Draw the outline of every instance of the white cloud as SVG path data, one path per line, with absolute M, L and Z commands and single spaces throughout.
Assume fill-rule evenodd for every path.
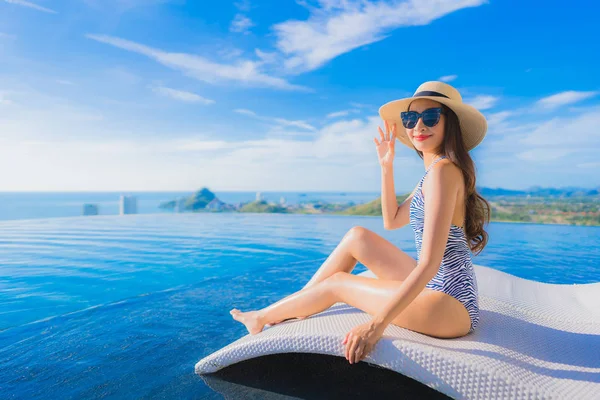
M 543 114 L 531 113 L 531 106 L 496 113 L 499 123 L 489 125 L 489 133 L 475 153 L 475 159 L 481 159 L 478 163 L 478 181 L 480 186 L 521 189 L 534 185 L 553 187 L 565 186 L 598 187 L 597 163 L 597 153 L 600 146 L 600 131 L 594 128 L 600 124 L 600 108 L 597 104 L 594 109 L 589 108 L 581 112 L 573 112 L 563 117 L 555 117 L 550 120 Z
M 464 102 L 474 107 L 479 110 L 482 110 L 492 108 L 498 100 L 498 97 L 487 95 L 479 95 Z
M 251 5 L 248 0 L 244 0 L 239 2 L 235 2 L 234 5 L 240 12 L 236 14 L 230 25 L 229 30 L 232 32 L 241 33 L 246 35 L 251 33 L 250 28 L 256 26 L 255 23 L 244 13 L 250 11 Z
M 56 82 L 63 85 L 74 85 L 74 83 L 68 80 L 58 79 L 57 78 Z
M 242 49 L 236 48 L 219 48 L 218 53 L 222 58 L 227 59 L 236 59 L 242 56 L 244 52 Z
M 571 104 L 596 96 L 600 92 L 594 91 L 589 91 L 585 92 L 577 91 L 565 91 L 541 99 L 535 104 L 538 106 L 545 109 L 553 109 L 564 105 Z
M 277 117 L 273 117 L 261 116 L 254 112 L 250 110 L 244 109 L 235 109 L 234 112 L 245 115 L 250 116 L 256 119 L 272 124 L 276 124 L 279 128 L 284 127 L 295 127 L 312 131 L 316 131 L 315 127 L 302 120 L 290 120 L 283 118 Z M 277 126 L 273 127 L 277 129 Z
M 72 135 L 76 137 L 82 137 L 97 129 L 92 135 L 96 134 L 103 138 L 107 137 L 109 130 L 103 131 L 98 128 L 105 120 L 103 114 L 98 110 L 78 104 L 74 104 L 60 97 L 47 95 L 31 90 L 19 89 L 0 93 L 0 98 L 8 101 L 7 107 L 0 106 L 0 137 L 6 140 L 19 141 L 60 141 Z M 25 160 L 32 161 L 27 156 Z
M 376 132 L 377 117 L 366 120 L 341 121 L 318 130 L 310 140 L 297 140 L 289 136 L 274 138 L 252 138 L 250 132 L 245 138 L 217 139 L 210 133 L 192 135 L 174 132 L 146 137 L 136 132 L 110 137 L 103 123 L 89 125 L 84 138 L 80 135 L 81 125 L 66 123 L 68 119 L 51 108 L 46 118 L 36 118 L 27 125 L 17 122 L 12 136 L 0 138 L 0 168 L 16 172 L 0 175 L 0 186 L 6 190 L 78 191 L 87 190 L 194 190 L 204 185 L 214 190 L 348 190 L 378 190 L 379 168 L 372 139 L 367 132 Z M 420 167 L 418 159 L 407 152 L 409 159 L 397 154 L 403 168 L 412 161 Z M 56 133 L 40 130 L 42 126 L 67 135 L 58 140 Z M 415 179 L 420 170 L 415 168 Z
M 342 111 L 334 112 L 327 114 L 327 118 L 335 118 L 349 115 L 350 111 L 351 110 L 344 110 Z
M 593 168 L 595 169 L 600 168 L 600 161 L 596 161 L 598 162 L 590 162 L 582 163 L 575 165 L 579 168 L 585 168 L 585 169 L 589 168 Z
M 346 110 L 343 110 L 327 114 L 326 118 L 336 118 L 350 115 L 352 113 L 360 113 L 360 110 L 354 109 L 350 109 Z
M 234 6 L 241 11 L 246 11 L 244 12 L 250 11 L 251 7 L 250 1 L 248 0 L 241 0 L 243 1 L 234 2 Z
M 448 82 L 455 80 L 457 77 L 457 75 L 447 75 L 439 78 L 439 81 Z
M 122 14 L 136 8 L 143 7 L 147 7 L 159 5 L 173 0 L 81 0 L 85 3 L 90 7 L 97 9 L 109 10 L 114 13 L 118 14 Z
M 519 159 L 536 162 L 544 162 L 553 161 L 564 157 L 575 152 L 575 150 L 563 149 L 554 149 L 540 148 L 538 149 L 527 150 L 517 154 L 516 157 Z
M 595 128 L 600 126 L 600 107 L 596 109 L 573 117 L 557 117 L 545 122 L 540 123 L 536 129 L 521 137 L 520 142 L 524 145 L 540 147 L 546 148 L 551 147 L 556 147 L 566 149 L 596 149 L 600 148 L 600 129 Z
M 388 1 L 373 2 L 367 1 L 320 0 L 321 8 L 311 7 L 305 2 L 301 3 L 310 9 L 310 17 L 307 21 L 291 20 L 276 24 L 272 27 L 277 38 L 276 46 L 287 58 L 284 65 L 289 71 L 300 72 L 314 70 L 336 57 L 359 47 L 382 40 L 394 29 L 401 27 L 426 25 L 434 20 L 459 9 L 482 5 L 486 0 L 456 0 Z
M 359 108 L 375 108 L 372 105 L 360 103 L 354 102 L 350 102 L 349 104 L 354 107 Z
M 252 116 L 256 116 L 258 115 L 254 112 L 250 110 L 244 109 L 235 109 L 234 112 L 235 112 L 246 115 Z
M 516 117 L 520 115 L 531 119 L 532 114 L 521 114 L 518 110 L 510 114 L 510 124 L 503 122 L 496 125 L 490 125 L 490 137 L 485 139 L 483 146 L 493 158 L 495 154 L 502 160 L 499 164 L 507 166 L 519 160 L 527 161 L 533 164 L 538 163 L 546 165 L 553 161 L 552 167 L 565 174 L 577 163 L 582 163 L 597 157 L 597 150 L 600 146 L 600 130 L 589 128 L 600 125 L 600 107 L 593 108 L 579 114 L 565 117 L 556 117 L 549 120 L 542 118 L 536 121 L 523 122 Z M 499 118 L 508 117 L 507 113 Z M 489 160 L 490 156 L 485 157 Z
M 300 128 L 309 130 L 314 131 L 317 129 L 304 121 L 298 120 L 290 120 L 282 118 L 274 118 L 274 121 L 284 126 L 288 127 L 288 126 Z
M 488 125 L 489 129 L 493 129 L 501 124 L 507 119 L 514 114 L 513 111 L 500 111 L 502 112 L 493 113 L 486 116 L 486 118 Z
M 13 101 L 8 98 L 8 92 L 4 92 L 0 91 L 0 106 L 5 106 L 12 105 L 13 103 Z
M 248 34 L 250 33 L 250 28 L 254 26 L 254 24 L 251 19 L 246 16 L 242 14 L 238 13 L 234 18 L 230 26 L 230 31 L 239 33 Z
M 0 169 L 15 172 L 0 175 L 0 186 L 5 190 L 194 190 L 203 185 L 215 190 L 266 190 L 379 191 L 380 170 L 372 137 L 378 137 L 377 127 L 381 122 L 378 116 L 337 121 L 313 130 L 305 129 L 300 121 L 261 116 L 250 110 L 241 108 L 233 111 L 277 125 L 273 130 L 244 131 L 242 136 L 234 137 L 223 135 L 221 129 L 192 133 L 178 130 L 175 126 L 166 132 L 156 132 L 143 125 L 133 129 L 81 105 L 68 103 L 52 97 L 41 99 L 24 97 L 22 93 L 10 92 L 8 96 L 16 102 L 8 109 L 0 108 Z M 486 139 L 478 151 L 482 158 L 482 175 L 478 176 L 479 185 L 509 187 L 546 183 L 541 176 L 548 175 L 559 184 L 573 181 L 588 186 L 595 174 L 597 150 L 600 146 L 600 133 L 590 132 L 589 127 L 600 125 L 600 107 L 572 117 L 528 122 L 512 121 L 510 129 Z M 423 172 L 424 165 L 414 152 L 404 146 L 398 146 L 395 163 L 401 173 L 395 174 L 397 194 L 410 191 Z M 513 109 L 496 113 L 500 122 L 513 117 Z M 23 104 L 37 104 L 36 110 Z M 586 132 L 581 136 L 575 136 L 576 132 Z
M 44 7 L 43 7 L 31 2 L 23 0 L 3 0 L 7 3 L 26 7 L 47 13 L 57 14 L 58 13 L 54 10 Z
M 136 74 L 132 72 L 127 68 L 120 66 L 114 66 L 105 70 L 106 79 L 110 80 L 113 83 L 124 85 L 135 85 L 139 84 L 142 80 L 142 78 Z
M 271 64 L 276 62 L 278 58 L 278 56 L 276 52 L 266 52 L 259 50 L 261 49 L 255 48 L 255 53 L 260 60 L 265 64 Z
M 173 151 L 180 151 L 187 152 L 191 151 L 195 152 L 202 151 L 209 151 L 227 149 L 231 149 L 233 146 L 233 144 L 229 142 L 221 140 L 181 139 L 176 141 L 170 142 L 166 148 L 169 149 L 169 147 Z
M 164 96 L 169 97 L 173 99 L 186 102 L 199 103 L 206 105 L 214 104 L 216 102 L 214 100 L 208 99 L 194 93 L 170 88 L 161 86 L 151 87 L 154 92 Z
M 17 36 L 12 34 L 8 34 L 3 32 L 0 32 L 0 39 L 8 39 L 13 40 L 11 39 L 16 39 Z
M 311 91 L 310 89 L 300 86 L 291 84 L 281 78 L 268 75 L 258 69 L 259 63 L 247 60 L 241 60 L 234 64 L 220 64 L 196 55 L 184 53 L 170 53 L 130 41 L 111 36 L 87 34 L 87 38 L 146 56 L 166 66 L 183 72 L 189 76 L 202 81 L 213 84 L 232 81 L 253 86 L 268 87 L 285 90 Z

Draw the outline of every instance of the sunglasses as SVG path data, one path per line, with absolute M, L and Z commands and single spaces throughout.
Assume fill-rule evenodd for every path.
M 437 125 L 440 119 L 440 115 L 445 113 L 441 107 L 431 108 L 424 110 L 421 114 L 415 111 L 411 111 L 401 112 L 401 118 L 403 126 L 408 129 L 412 129 L 416 126 L 418 119 L 422 117 L 423 124 L 430 127 Z

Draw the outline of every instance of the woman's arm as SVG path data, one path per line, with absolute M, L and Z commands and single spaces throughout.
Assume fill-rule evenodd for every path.
M 381 178 L 382 182 L 381 193 L 382 191 L 381 198 L 382 213 L 384 229 L 389 229 L 389 228 L 396 216 L 399 208 L 395 193 L 393 171 L 393 166 L 381 167 Z
M 421 251 L 418 264 L 398 289 L 392 298 L 374 318 L 376 324 L 385 327 L 398 315 L 419 295 L 426 285 L 436 274 L 442 261 L 449 235 L 450 228 L 462 177 L 459 169 L 451 163 L 441 162 L 439 166 L 432 167 L 423 183 L 424 189 L 424 224 Z
M 392 230 L 401 228 L 410 223 L 410 204 L 415 194 L 418 184 L 417 185 L 410 195 L 399 205 L 394 218 L 388 225 L 383 227 L 387 230 Z

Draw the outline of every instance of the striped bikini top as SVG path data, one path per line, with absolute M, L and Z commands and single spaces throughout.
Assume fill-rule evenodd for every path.
M 446 156 L 442 156 L 432 162 L 419 182 L 419 183 L 410 204 L 410 223 L 415 234 L 415 239 L 418 257 L 420 258 L 421 247 L 422 243 L 422 237 L 424 225 L 424 197 L 421 188 L 426 175 L 435 164 L 442 159 L 446 158 Z M 468 245 L 465 233 L 463 228 L 455 225 L 451 224 L 445 255 L 449 250 L 459 252 L 466 256 L 470 257 L 470 249 Z

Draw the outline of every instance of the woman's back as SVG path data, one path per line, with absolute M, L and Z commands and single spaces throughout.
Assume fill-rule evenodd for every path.
M 471 331 L 473 331 L 479 320 L 478 293 L 476 279 L 473 268 L 471 253 L 464 230 L 461 227 L 451 224 L 447 243 L 439 270 L 432 280 L 425 287 L 444 292 L 456 298 L 465 306 L 471 317 Z M 422 244 L 424 221 L 424 198 L 421 188 L 426 175 L 437 162 L 447 157 L 443 156 L 432 162 L 419 183 L 410 204 L 410 223 L 415 234 L 415 240 L 417 252 L 417 260 L 419 262 Z

